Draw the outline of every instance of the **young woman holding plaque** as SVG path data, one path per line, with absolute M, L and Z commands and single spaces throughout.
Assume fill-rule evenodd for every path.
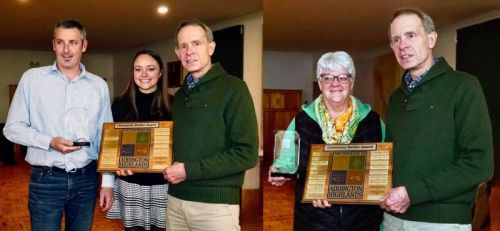
M 299 177 L 296 182 L 295 197 L 294 230 L 379 230 L 383 212 L 378 205 L 332 205 L 324 200 L 317 200 L 312 203 L 301 203 L 304 191 L 306 171 L 311 144 L 342 144 L 372 142 L 381 142 L 384 136 L 385 128 L 378 114 L 367 104 L 363 103 L 352 95 L 355 78 L 355 70 L 352 58 L 345 52 L 339 51 L 337 52 L 323 54 L 317 64 L 317 73 L 318 83 L 322 94 L 309 105 L 304 105 L 301 112 L 297 114 L 290 124 L 288 130 L 297 132 L 300 137 L 300 148 L 298 173 Z M 270 168 L 269 172 L 276 172 L 276 168 L 294 168 L 289 166 L 295 164 L 295 156 L 290 157 L 283 153 Z M 275 186 L 282 186 L 288 179 L 281 176 L 275 177 L 269 176 L 268 181 Z
M 115 172 L 118 176 L 115 183 L 114 192 L 114 200 L 111 208 L 107 213 L 107 218 L 114 219 L 122 219 L 125 230 L 165 230 L 166 224 L 166 213 L 168 184 L 161 173 L 134 173 L 129 170 L 123 170 Z M 156 121 L 162 121 L 171 120 L 169 97 L 167 93 L 167 78 L 163 76 L 163 63 L 161 57 L 156 53 L 150 50 L 142 50 L 137 52 L 133 60 L 132 67 L 132 77 L 125 91 L 113 101 L 112 108 L 113 117 L 115 122 Z

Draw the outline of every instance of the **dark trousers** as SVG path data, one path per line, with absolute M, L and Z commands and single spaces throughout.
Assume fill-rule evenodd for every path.
M 10 142 L 3 134 L 4 123 L 1 123 L 0 126 L 0 160 L 6 164 L 13 164 L 15 163 L 14 156 L 14 143 Z
M 94 161 L 85 167 L 78 169 L 74 172 L 66 172 L 65 170 L 53 167 L 37 166 L 32 166 L 32 170 L 29 191 L 29 201 L 28 206 L 30 213 L 32 231 L 60 231 L 63 212 L 65 216 L 65 231 L 90 231 L 92 224 L 98 185 L 98 175 L 96 171 L 96 162 Z

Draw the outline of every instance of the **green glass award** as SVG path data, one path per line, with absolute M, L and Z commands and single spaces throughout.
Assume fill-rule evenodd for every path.
M 300 142 L 300 138 L 298 133 L 294 131 L 281 131 L 276 132 L 275 136 L 274 151 L 274 161 L 272 167 L 276 168 L 276 172 L 272 172 L 270 176 L 274 177 L 297 178 L 297 171 L 299 164 Z

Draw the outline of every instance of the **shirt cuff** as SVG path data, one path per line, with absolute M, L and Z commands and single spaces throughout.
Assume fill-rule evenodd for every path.
M 115 175 L 112 173 L 102 173 L 102 180 L 101 187 L 115 188 L 114 187 L 115 179 Z
M 49 151 L 53 148 L 50 147 L 51 140 L 55 137 L 50 137 L 52 136 L 42 134 L 37 141 L 38 143 L 38 147 L 39 147 L 47 151 Z

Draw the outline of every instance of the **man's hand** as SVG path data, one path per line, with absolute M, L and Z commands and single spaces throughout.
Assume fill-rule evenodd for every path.
M 104 212 L 110 209 L 112 205 L 113 201 L 113 188 L 106 187 L 102 187 L 99 194 L 99 204 L 102 211 Z
M 380 207 L 388 212 L 399 213 L 405 213 L 408 208 L 409 208 L 410 204 L 410 199 L 405 187 L 403 186 L 399 186 L 401 187 L 394 188 L 389 191 L 382 199 L 380 205 Z
M 173 184 L 177 184 L 183 182 L 187 178 L 184 166 L 184 163 L 176 162 L 175 163 L 168 167 L 164 169 L 163 173 L 164 177 L 169 183 Z
M 131 170 L 127 169 L 128 170 L 117 170 L 115 173 L 115 175 L 120 176 L 130 176 L 134 174 L 135 173 Z
M 51 148 L 64 154 L 66 154 L 80 149 L 82 147 L 78 146 L 73 146 L 73 141 L 65 139 L 61 137 L 53 137 L 50 142 L 50 146 Z
M 329 202 L 325 200 L 321 200 L 317 199 L 319 200 L 314 200 L 312 203 L 313 207 L 319 208 L 323 208 L 322 209 L 331 207 L 332 205 L 328 203 Z
M 277 171 L 276 168 L 275 168 L 271 166 L 269 169 L 268 176 L 268 182 L 272 184 L 274 186 L 281 186 L 285 184 L 286 182 L 290 180 L 290 179 L 281 176 L 277 177 L 272 177 L 271 174 Z

